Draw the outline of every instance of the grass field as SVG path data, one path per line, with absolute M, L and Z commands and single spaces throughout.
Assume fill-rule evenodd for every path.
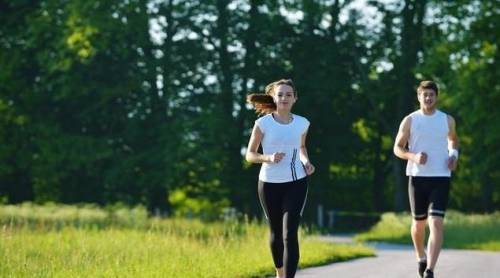
M 444 246 L 448 248 L 469 249 L 500 251 L 500 212 L 489 214 L 473 214 L 467 215 L 454 211 L 450 211 L 446 213 L 445 222 Z M 375 225 L 372 229 L 365 233 L 357 235 L 356 239 L 360 241 L 382 241 L 398 243 L 411 243 L 410 229 L 411 221 L 411 216 L 408 214 L 401 214 L 387 213 L 382 216 L 381 221 Z
M 262 224 L 250 221 L 206 223 L 197 220 L 148 218 L 145 210 L 140 208 L 130 209 L 120 208 L 102 209 L 90 206 L 79 207 L 67 206 L 36 206 L 28 204 L 21 206 L 0 206 L 0 277 L 263 277 L 274 272 L 268 244 L 267 228 Z M 316 265 L 359 257 L 374 255 L 372 250 L 362 246 L 343 246 L 312 240 L 307 231 L 301 230 L 301 267 Z

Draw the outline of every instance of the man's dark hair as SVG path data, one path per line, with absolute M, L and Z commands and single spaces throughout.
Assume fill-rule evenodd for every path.
M 438 89 L 437 84 L 435 82 L 428 80 L 423 80 L 425 81 L 421 81 L 417 89 L 417 92 L 421 92 L 419 91 L 426 89 L 431 89 L 435 91 L 435 92 L 437 96 L 439 92 Z

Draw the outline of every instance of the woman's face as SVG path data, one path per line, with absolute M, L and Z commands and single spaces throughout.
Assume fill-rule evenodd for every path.
M 292 107 L 296 100 L 293 89 L 290 85 L 282 84 L 277 86 L 274 89 L 273 97 L 274 101 L 276 104 L 278 109 L 291 110 Z

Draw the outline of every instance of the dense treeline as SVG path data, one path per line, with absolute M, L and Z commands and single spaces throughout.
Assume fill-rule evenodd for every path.
M 496 122 L 500 117 L 500 94 L 498 58 L 500 7 L 499 1 L 462 0 L 458 1 L 410 0 L 393 1 L 287 0 L 273 1 L 262 0 L 158 1 L 150 0 L 20 1 L 0 1 L 0 196 L 2 202 L 16 203 L 28 200 L 39 202 L 145 204 L 149 208 L 180 214 L 214 215 L 227 206 L 252 215 L 260 212 L 255 192 L 258 166 L 246 164 L 242 157 L 253 122 L 257 117 L 245 103 L 245 94 L 262 91 L 267 83 L 285 77 L 293 78 L 300 94 L 295 111 L 311 120 L 308 149 L 317 171 L 311 179 L 309 210 L 319 203 L 330 209 L 365 211 L 405 210 L 407 205 L 403 163 L 392 155 L 393 138 L 403 116 L 416 108 L 415 87 L 420 79 L 434 79 L 441 85 L 440 107 L 455 116 L 461 141 L 460 165 L 452 189 L 451 207 L 466 211 L 490 211 L 500 208 L 500 128 Z

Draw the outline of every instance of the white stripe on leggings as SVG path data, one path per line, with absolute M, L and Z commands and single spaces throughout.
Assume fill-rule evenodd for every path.
M 270 219 L 269 218 L 266 212 L 267 210 L 261 198 L 260 197 L 259 195 L 259 200 L 264 213 L 266 219 Z
M 302 215 L 306 204 L 308 192 L 308 187 L 307 187 L 305 196 L 304 201 L 300 214 L 301 217 Z

